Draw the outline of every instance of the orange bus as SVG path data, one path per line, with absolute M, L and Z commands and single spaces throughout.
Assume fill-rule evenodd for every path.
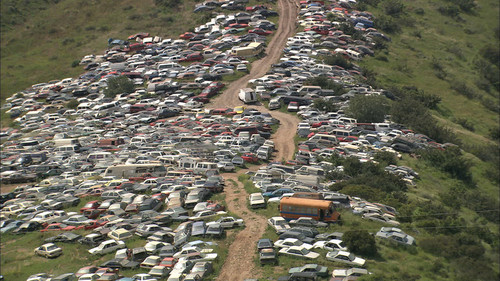
M 300 217 L 310 217 L 314 219 L 319 221 L 330 222 L 337 222 L 340 218 L 340 214 L 335 210 L 334 205 L 332 201 L 303 198 L 291 197 L 285 197 L 280 200 L 280 207 L 279 205 L 280 214 L 284 219 L 289 220 L 296 219 Z

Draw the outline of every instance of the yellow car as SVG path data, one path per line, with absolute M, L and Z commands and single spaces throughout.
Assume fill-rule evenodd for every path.
M 234 113 L 235 111 L 238 115 L 239 114 L 243 113 L 246 108 L 245 106 L 238 106 L 234 108 Z

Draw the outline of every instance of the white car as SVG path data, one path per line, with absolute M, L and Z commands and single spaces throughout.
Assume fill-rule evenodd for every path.
M 275 242 L 274 241 L 274 246 L 278 248 L 288 248 L 294 246 L 300 246 L 305 248 L 308 250 L 312 249 L 313 247 L 313 245 L 302 242 L 302 241 L 295 238 L 287 238 L 283 240 L 280 239 Z
M 135 274 L 132 278 L 133 280 L 138 281 L 157 281 L 157 279 L 152 276 L 152 275 L 144 273 L 139 273 L 141 274 Z
M 268 218 L 267 222 L 278 234 L 282 233 L 290 229 L 290 225 L 288 223 L 284 218 L 280 217 L 273 217 L 269 219 Z
M 38 247 L 34 250 L 35 254 L 48 258 L 53 258 L 62 255 L 62 249 L 52 243 L 48 243 Z
M 398 226 L 400 223 L 398 221 L 394 220 L 390 217 L 389 216 L 381 215 L 377 213 L 367 213 L 363 214 L 362 218 L 385 223 L 395 226 Z
M 352 253 L 346 251 L 336 250 L 334 251 L 328 252 L 326 255 L 326 259 L 332 261 L 345 263 L 356 266 L 363 266 L 365 263 L 365 259 L 364 259 L 357 257 Z
M 249 203 L 251 208 L 266 208 L 267 205 L 265 199 L 261 193 L 251 193 L 249 197 Z
M 187 247 L 182 249 L 178 252 L 173 255 L 174 258 L 180 258 L 195 253 L 210 253 L 214 251 L 214 249 L 205 249 L 195 246 L 190 246 L 192 247 Z
M 217 214 L 216 212 L 209 210 L 198 211 L 194 216 L 189 217 L 189 220 L 197 221 L 216 216 Z
M 339 250 L 346 251 L 348 250 L 346 246 L 341 239 L 332 239 L 328 241 L 319 241 L 313 244 L 313 248 L 318 248 L 330 251 Z
M 279 197 L 277 197 L 269 198 L 267 202 L 270 203 L 278 203 L 280 202 L 282 198 L 287 197 L 292 197 L 294 193 L 285 193 L 283 194 Z
M 222 217 L 215 222 L 218 222 L 224 228 L 232 228 L 236 226 L 243 226 L 244 224 L 244 223 L 243 219 L 236 219 L 233 217 Z
M 401 229 L 393 227 L 382 227 L 376 234 L 375 236 L 381 238 L 386 239 L 402 244 L 411 245 L 415 244 L 415 238 L 403 232 Z
M 87 251 L 89 252 L 89 253 L 94 255 L 97 254 L 103 255 L 126 247 L 125 243 L 122 241 L 116 241 L 112 239 L 104 241 L 98 246 Z
M 294 246 L 287 248 L 283 248 L 279 250 L 279 254 L 284 254 L 305 258 L 314 259 L 318 258 L 320 254 L 318 253 L 307 250 L 305 247 L 301 246 Z
M 87 273 L 89 274 L 85 274 L 79 277 L 78 281 L 93 281 L 97 280 L 100 276 L 99 274 L 91 273 Z
M 219 170 L 226 172 L 231 171 L 231 172 L 235 170 L 235 167 L 233 163 L 229 162 L 221 162 L 217 163 L 217 168 L 218 166 Z
M 343 278 L 355 277 L 359 277 L 367 274 L 371 274 L 368 270 L 361 268 L 351 268 L 347 269 L 334 269 L 332 273 L 332 277 L 335 278 L 339 278 L 343 280 Z
M 140 265 L 141 268 L 152 268 L 156 266 L 161 262 L 162 258 L 161 258 L 158 256 L 151 255 L 153 256 L 148 256 Z

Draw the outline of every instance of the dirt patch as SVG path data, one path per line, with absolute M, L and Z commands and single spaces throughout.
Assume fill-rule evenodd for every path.
M 0 189 L 1 193 L 7 193 L 13 191 L 16 187 L 26 185 L 31 185 L 36 184 L 36 182 L 32 182 L 30 183 L 26 183 L 8 184 L 0 184 Z
M 243 189 L 243 185 L 238 182 L 238 176 L 248 171 L 244 169 L 235 174 L 223 174 L 227 184 L 226 191 L 227 208 L 242 218 L 245 223 L 245 228 L 237 234 L 234 241 L 229 248 L 229 253 L 217 279 L 221 281 L 230 281 L 243 280 L 247 278 L 257 278 L 261 276 L 260 268 L 255 267 L 256 244 L 265 231 L 268 219 L 251 211 L 247 208 L 247 199 L 248 193 Z M 292 36 L 296 30 L 296 18 L 298 14 L 298 2 L 294 0 L 279 0 L 278 4 L 280 16 L 278 29 L 266 50 L 267 56 L 252 63 L 251 73 L 230 84 L 226 90 L 209 105 L 209 107 L 233 107 L 243 104 L 238 98 L 238 91 L 246 86 L 249 80 L 263 76 L 280 57 L 288 37 Z M 271 112 L 263 106 L 249 106 L 262 112 L 269 113 L 280 122 L 280 126 L 272 138 L 275 143 L 276 152 L 275 159 L 279 161 L 292 159 L 295 149 L 294 138 L 299 119 L 295 116 L 280 112 Z M 259 166 L 252 166 L 250 170 L 258 170 Z

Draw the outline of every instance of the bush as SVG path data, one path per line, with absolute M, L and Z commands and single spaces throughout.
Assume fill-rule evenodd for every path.
M 374 156 L 374 160 L 386 166 L 389 165 L 396 165 L 397 163 L 397 159 L 394 153 L 389 152 L 385 151 L 377 151 Z
M 72 68 L 79 66 L 80 61 L 78 60 L 74 60 L 71 65 L 71 67 L 74 67 Z
M 383 7 L 385 14 L 394 17 L 398 17 L 404 14 L 405 12 L 405 6 L 401 1 L 397 0 L 388 0 L 383 3 Z
M 392 103 L 391 109 L 392 121 L 403 124 L 423 134 L 424 134 L 438 142 L 443 143 L 448 142 L 458 144 L 459 141 L 453 131 L 446 127 L 439 125 L 435 119 L 432 116 L 424 104 L 415 98 L 410 96 L 406 96 L 400 100 Z
M 342 239 L 351 252 L 361 255 L 372 257 L 377 254 L 377 249 L 374 237 L 364 230 L 360 230 L 358 231 L 348 231 L 344 233 Z
M 160 6 L 170 8 L 174 8 L 178 7 L 181 1 L 175 0 L 155 0 L 155 4 L 156 6 Z
M 453 177 L 461 180 L 468 183 L 472 182 L 472 175 L 470 171 L 471 164 L 468 160 L 464 158 L 460 148 L 456 147 L 450 147 L 443 151 L 435 149 L 428 149 L 421 152 L 422 158 L 432 165 L 436 167 L 449 174 Z
M 320 86 L 323 89 L 328 89 L 333 90 L 335 95 L 339 96 L 345 93 L 346 91 L 343 86 L 344 85 L 335 82 L 331 79 L 326 76 L 317 76 L 315 77 L 311 77 L 304 81 L 304 85 Z
M 385 117 L 389 110 L 388 100 L 382 96 L 370 96 L 358 95 L 350 99 L 348 113 L 362 123 L 379 123 L 384 121 Z
M 442 6 L 441 6 L 437 9 L 439 13 L 443 14 L 442 15 L 454 18 L 456 18 L 459 16 L 460 12 L 459 8 L 453 5 L 449 5 L 444 7 Z
M 327 112 L 334 112 L 338 111 L 338 107 L 333 101 L 329 101 L 322 99 L 315 99 L 313 103 L 313 107 L 319 110 Z
M 339 54 L 337 54 L 333 55 L 325 56 L 321 57 L 321 60 L 323 60 L 325 64 L 332 65 L 332 66 L 335 65 L 339 66 L 345 69 L 351 69 L 353 66 L 345 57 Z
M 66 108 L 71 109 L 76 109 L 79 103 L 76 99 L 71 99 L 73 100 L 68 101 L 65 106 Z
M 475 131 L 474 124 L 471 122 L 466 118 L 460 117 L 462 118 L 454 118 L 452 121 L 457 124 L 458 124 L 464 128 L 472 132 L 474 132 Z
M 135 90 L 135 86 L 133 82 L 125 76 L 117 76 L 119 77 L 114 77 L 110 78 L 107 82 L 108 87 L 104 90 L 104 93 L 106 97 L 114 98 L 116 95 L 124 93 L 131 93 Z
M 366 185 L 348 185 L 343 188 L 339 191 L 343 194 L 354 196 L 362 198 L 371 202 L 380 202 L 382 193 L 377 189 Z
M 375 27 L 376 26 L 380 29 L 388 33 L 399 33 L 401 30 L 400 24 L 395 20 L 391 17 L 385 16 L 381 16 L 374 20 Z

